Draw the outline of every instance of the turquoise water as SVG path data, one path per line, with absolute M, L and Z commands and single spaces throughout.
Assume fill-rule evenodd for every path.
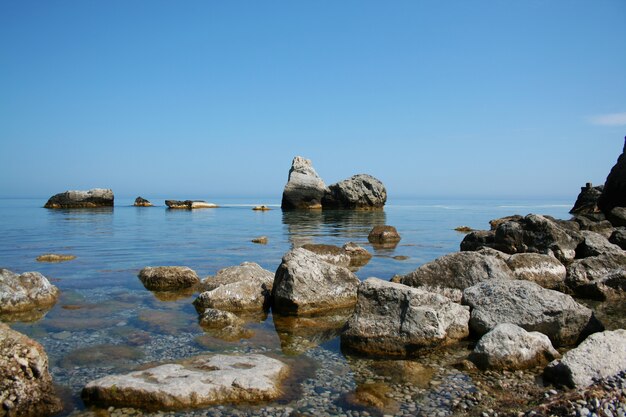
M 40 271 L 62 290 L 61 298 L 45 317 L 32 323 L 15 322 L 12 326 L 41 342 L 49 353 L 52 376 L 70 399 L 67 412 L 83 406 L 79 398 L 81 387 L 92 378 L 131 369 L 141 363 L 177 359 L 202 352 L 257 347 L 280 353 L 281 347 L 271 315 L 249 325 L 256 335 L 243 341 L 225 342 L 204 333 L 197 323 L 197 316 L 191 304 L 195 296 L 190 294 L 171 300 L 161 300 L 142 287 L 136 273 L 145 266 L 168 265 L 185 265 L 195 270 L 202 277 L 215 274 L 219 269 L 246 261 L 256 262 L 270 271 L 276 271 L 283 254 L 293 246 L 308 243 L 342 244 L 352 241 L 366 247 L 375 257 L 355 274 L 361 279 L 373 276 L 385 279 L 412 271 L 416 267 L 437 257 L 457 250 L 464 235 L 452 229 L 462 225 L 485 230 L 490 219 L 516 214 L 540 213 L 566 219 L 572 202 L 540 200 L 391 200 L 383 212 L 320 211 L 316 212 L 281 212 L 278 201 L 257 201 L 234 199 L 209 199 L 221 208 L 190 211 L 167 210 L 164 206 L 145 208 L 132 207 L 132 199 L 117 199 L 115 208 L 91 210 L 49 210 L 41 208 L 46 199 L 0 199 L 0 266 L 16 272 Z M 382 224 L 395 225 L 403 239 L 395 249 L 375 249 L 366 240 L 372 226 Z M 45 253 L 75 254 L 76 260 L 59 263 L 39 263 L 34 259 Z M 340 356 L 338 340 L 331 335 L 329 340 L 322 340 L 322 348 Z M 270 204 L 273 210 L 264 212 L 250 210 L 253 205 Z M 266 235 L 270 242 L 265 245 L 253 244 L 250 239 Z M 163 200 L 154 199 L 154 203 L 163 205 Z

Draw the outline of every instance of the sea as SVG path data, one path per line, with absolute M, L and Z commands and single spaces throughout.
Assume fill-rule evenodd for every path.
M 0 267 L 16 272 L 39 271 L 61 290 L 59 302 L 43 316 L 10 322 L 11 327 L 32 337 L 46 347 L 51 374 L 65 401 L 64 415 L 80 415 L 86 408 L 80 397 L 82 387 L 92 379 L 114 373 L 127 372 L 142 366 L 183 359 L 199 354 L 221 352 L 259 352 L 284 358 L 294 364 L 307 364 L 291 385 L 300 386 L 278 402 L 256 406 L 240 405 L 177 412 L 172 415 L 236 415 L 253 410 L 251 415 L 277 415 L 293 413 L 300 415 L 372 415 L 380 414 L 418 415 L 432 392 L 403 393 L 391 410 L 361 408 L 345 398 L 363 379 L 369 380 L 346 354 L 342 353 L 337 332 L 327 332 L 322 335 L 289 334 L 289 328 L 275 324 L 271 312 L 248 325 L 249 332 L 234 340 L 203 330 L 192 304 L 197 294 L 182 294 L 165 297 L 145 289 L 137 277 L 138 271 L 147 266 L 181 265 L 191 267 L 202 278 L 213 275 L 220 269 L 246 262 L 255 262 L 274 273 L 284 254 L 292 248 L 307 243 L 340 245 L 354 241 L 372 253 L 372 260 L 354 273 L 362 280 L 372 276 L 387 280 L 397 274 L 405 274 L 438 257 L 458 250 L 464 234 L 453 230 L 460 226 L 488 230 L 489 220 L 515 214 L 538 213 L 568 220 L 573 201 L 546 199 L 398 199 L 389 201 L 383 211 L 282 211 L 278 199 L 219 198 L 206 200 L 218 204 L 218 209 L 168 210 L 163 199 L 151 198 L 154 207 L 133 207 L 131 198 L 116 198 L 115 208 L 63 210 L 43 209 L 44 199 L 0 199 Z M 373 226 L 386 224 L 396 227 L 402 238 L 395 248 L 374 248 L 366 238 Z M 75 260 L 55 263 L 37 262 L 36 257 L 49 253 L 76 255 Z M 253 243 L 252 239 L 266 235 L 268 244 Z M 270 211 L 252 211 L 256 205 L 267 205 Z M 443 407 L 443 416 L 453 413 Z

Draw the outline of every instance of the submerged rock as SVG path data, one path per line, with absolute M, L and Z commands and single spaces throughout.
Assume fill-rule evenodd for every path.
M 322 206 L 322 199 L 327 190 L 327 188 L 312 166 L 311 161 L 300 156 L 296 156 L 293 160 L 289 173 L 288 180 L 283 192 L 281 206 L 282 209 L 320 209 Z
M 263 205 L 259 205 L 261 206 L 256 206 L 251 209 L 254 211 L 269 211 L 272 209 L 267 206 Z
M 182 201 L 176 200 L 165 200 L 166 206 L 170 209 L 184 209 L 188 210 L 206 208 L 216 208 L 219 207 L 215 204 L 199 200 L 186 200 Z
M 56 302 L 59 294 L 58 288 L 50 283 L 47 278 L 37 272 L 27 272 L 19 275 L 6 269 L 0 269 L 0 314 L 6 314 L 26 312 L 33 310 L 41 310 L 45 311 L 52 307 Z
M 575 214 L 596 213 L 600 211 L 597 205 L 598 200 L 604 188 L 604 185 L 594 187 L 591 183 L 586 183 L 585 187 L 581 187 L 581 190 L 573 207 L 570 211 L 571 214 Z
M 358 174 L 332 185 L 330 185 L 322 200 L 322 207 L 330 209 L 381 209 L 386 202 L 387 196 L 386 190 L 382 182 L 370 175 L 364 174 Z
M 555 360 L 547 366 L 544 372 L 544 379 L 572 387 L 583 388 L 588 386 L 598 379 L 610 377 L 626 370 L 626 330 L 620 329 L 613 331 L 606 331 L 591 335 L 577 347 L 565 353 L 561 360 Z
M 360 281 L 348 268 L 330 264 L 314 253 L 302 248 L 295 248 L 284 255 L 281 263 L 276 272 L 272 292 L 273 310 L 283 314 L 308 314 L 335 309 L 353 306 L 356 302 L 357 287 Z
M 372 229 L 368 235 L 368 241 L 372 243 L 378 243 L 382 244 L 387 243 L 395 243 L 400 241 L 401 237 L 397 231 L 395 227 L 387 225 L 382 225 L 380 226 L 376 226 Z
M 583 339 L 589 334 L 603 330 L 603 326 L 596 318 L 592 310 L 576 302 L 571 296 L 555 291 L 543 288 L 533 282 L 517 280 L 488 280 L 480 283 L 465 290 L 463 294 L 463 303 L 471 307 L 470 328 L 479 335 L 485 334 L 501 323 L 510 323 L 518 325 L 528 331 L 538 331 L 548 336 L 555 346 L 572 345 Z
M 152 207 L 153 205 L 150 201 L 139 196 L 139 197 L 136 198 L 133 205 L 137 207 Z
M 606 179 L 602 193 L 598 199 L 598 206 L 601 211 L 608 215 L 614 207 L 626 207 L 626 137 L 625 139 L 624 150 L 611 170 Z
M 47 416 L 55 414 L 61 411 L 62 405 L 54 390 L 51 376 L 48 370 L 48 358 L 42 346 L 37 342 L 18 332 L 11 329 L 5 324 L 0 321 L 0 416 Z
M 600 300 L 604 300 L 613 296 L 624 295 L 626 292 L 626 253 L 608 253 L 577 260 L 568 266 L 567 273 L 566 283 L 574 292 L 578 297 Z
M 254 243 L 259 244 L 263 244 L 263 245 L 267 244 L 269 240 L 267 236 L 262 236 L 255 238 L 251 239 L 251 242 Z
M 41 262 L 46 262 L 55 263 L 68 261 L 76 259 L 76 256 L 67 254 L 44 254 L 44 255 L 37 256 L 36 261 Z
M 368 277 L 359 287 L 356 309 L 341 337 L 341 349 L 362 354 L 380 356 L 411 356 L 419 353 L 420 349 L 448 344 L 468 336 L 469 332 L 468 326 L 469 314 L 467 307 L 454 303 L 444 296 L 416 288 Z
M 190 288 L 200 283 L 200 280 L 195 271 L 185 266 L 160 266 L 156 267 L 145 267 L 139 272 L 138 276 L 146 289 L 154 291 L 169 291 Z
M 198 407 L 216 404 L 245 402 L 252 403 L 276 399 L 281 393 L 281 384 L 289 372 L 288 366 L 276 359 L 257 354 L 248 355 L 225 355 L 199 356 L 178 364 L 166 364 L 122 375 L 107 376 L 88 383 L 81 392 L 84 402 L 122 407 L 139 407 L 149 409 L 181 409 Z
M 371 253 L 364 248 L 353 242 L 347 242 L 342 248 L 346 254 L 350 257 L 350 268 L 357 268 L 361 267 L 365 265 L 369 262 L 372 257 Z
M 212 328 L 217 328 L 221 329 L 225 327 L 232 326 L 242 326 L 245 322 L 234 314 L 229 312 L 211 308 L 207 308 L 200 314 L 200 323 L 203 327 Z
M 548 337 L 540 332 L 528 332 L 519 326 L 508 323 L 498 325 L 479 340 L 470 357 L 470 358 L 479 368 L 506 369 L 512 370 L 529 368 L 552 361 L 561 355 L 554 349 Z
M 97 188 L 85 191 L 72 190 L 57 194 L 51 197 L 43 207 L 47 208 L 55 209 L 80 208 L 112 207 L 114 204 L 114 196 L 111 189 L 103 189 Z

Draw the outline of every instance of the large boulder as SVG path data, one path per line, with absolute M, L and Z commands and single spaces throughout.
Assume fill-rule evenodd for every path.
M 614 227 L 626 227 L 626 207 L 613 207 L 606 215 L 607 218 Z
M 370 175 L 364 174 L 358 174 L 332 185 L 330 185 L 322 200 L 322 207 L 330 209 L 380 209 L 385 205 L 387 197 L 387 192 L 382 182 Z
M 159 266 L 157 267 L 145 267 L 139 272 L 138 276 L 146 289 L 153 291 L 166 291 L 179 290 L 193 287 L 201 282 L 195 271 L 185 266 Z
M 545 288 L 562 291 L 565 290 L 566 267 L 554 257 L 549 255 L 534 253 L 518 253 L 510 256 L 507 260 L 507 264 L 513 272 L 515 279 L 522 280 L 532 281 Z
M 608 215 L 614 207 L 626 207 L 626 137 L 625 139 L 624 150 L 611 170 L 605 182 L 603 191 L 599 198 L 597 203 L 600 210 Z
M 283 192 L 281 206 L 282 209 L 318 209 L 322 208 L 322 200 L 324 195 L 328 190 L 324 182 L 318 175 L 312 166 L 311 161 L 300 156 L 296 156 L 293 160 L 289 173 L 288 180 Z
M 576 302 L 571 296 L 555 291 L 546 289 L 530 281 L 514 280 L 488 280 L 480 283 L 465 290 L 463 294 L 463 303 L 471 307 L 470 329 L 479 335 L 483 335 L 501 323 L 510 323 L 518 325 L 528 331 L 538 331 L 548 336 L 555 346 L 572 345 L 584 339 L 588 334 L 603 330 L 603 326 L 595 317 L 590 309 Z
M 375 244 L 396 243 L 400 241 L 401 237 L 397 230 L 394 226 L 386 225 L 379 225 L 372 228 L 368 235 L 368 241 Z
M 460 302 L 463 290 L 485 280 L 496 279 L 513 279 L 512 272 L 505 262 L 499 258 L 478 252 L 458 252 L 443 256 L 421 266 L 411 273 L 398 277 L 394 277 L 394 281 L 413 287 L 423 287 L 425 290 L 442 293 L 455 301 Z
M 594 187 L 591 183 L 586 183 L 585 187 L 581 187 L 581 190 L 573 207 L 569 213 L 576 214 L 596 213 L 600 211 L 599 210 L 597 204 L 599 198 L 604 188 L 604 185 Z
M 576 215 L 573 219 L 579 226 L 581 231 L 584 230 L 592 231 L 600 234 L 608 238 L 610 237 L 614 230 L 613 226 L 609 221 L 605 219 L 602 213 L 595 215 Z
M 586 387 L 600 379 L 610 377 L 626 370 L 626 330 L 621 329 L 613 331 L 606 331 L 591 335 L 577 347 L 565 353 L 562 359 L 551 362 L 544 371 L 544 378 L 559 384 L 580 388 Z
M 353 306 L 356 302 L 357 290 L 360 281 L 348 268 L 331 264 L 325 261 L 315 253 L 302 248 L 296 248 L 284 254 L 281 264 L 276 271 L 272 290 L 272 305 L 274 311 L 284 314 L 309 314 L 329 310 Z
M 58 288 L 50 283 L 46 277 L 37 272 L 27 272 L 19 275 L 6 269 L 0 269 L 0 315 L 30 312 L 34 310 L 46 311 L 56 303 L 59 293 Z
M 88 403 L 121 407 L 137 407 L 151 409 L 184 409 L 205 406 L 214 404 L 268 401 L 277 398 L 281 393 L 281 383 L 288 374 L 289 368 L 283 362 L 260 354 L 248 355 L 223 355 L 201 356 L 176 364 L 166 364 L 126 374 L 107 376 L 88 383 L 82 391 L 82 399 Z
M 62 410 L 61 402 L 55 392 L 51 376 L 48 370 L 48 358 L 42 346 L 38 343 L 24 335 L 11 329 L 5 324 L 0 321 L 0 416 L 49 416 Z
M 92 190 L 82 191 L 72 190 L 57 194 L 51 197 L 44 206 L 46 208 L 56 209 L 79 208 L 86 208 L 109 207 L 114 206 L 114 195 L 111 189 L 103 189 L 97 188 Z
M 626 294 L 626 253 L 622 251 L 622 253 L 608 253 L 577 260 L 568 266 L 567 273 L 566 283 L 574 292 L 578 297 L 601 300 L 604 300 L 613 296 L 622 295 Z
M 199 313 L 203 313 L 206 308 L 210 308 L 234 312 L 258 310 L 266 309 L 269 305 L 271 291 L 274 279 L 274 274 L 255 263 L 245 262 L 240 265 L 222 269 L 213 277 L 208 277 L 203 281 L 203 285 L 206 290 L 200 294 L 194 302 L 194 306 Z
M 508 323 L 498 325 L 480 338 L 469 358 L 479 367 L 483 369 L 508 369 L 512 370 L 528 368 L 547 363 L 561 356 L 555 349 L 547 336 L 539 332 L 528 332 L 519 326 Z
M 611 254 L 620 255 L 626 253 L 617 245 L 612 243 L 604 236 L 598 233 L 590 231 L 580 231 L 581 235 L 583 236 L 583 240 L 576 249 L 576 258 L 583 258 L 601 255 L 604 254 Z
M 615 229 L 612 233 L 609 238 L 609 242 L 613 243 L 613 244 L 617 245 L 624 250 L 626 250 L 626 228 L 622 227 L 620 227 Z
M 326 244 L 305 244 L 301 246 L 301 247 L 312 252 L 316 254 L 326 262 L 336 265 L 346 267 L 350 267 L 351 259 L 344 249 L 338 246 Z
M 468 325 L 469 313 L 467 307 L 458 304 L 441 295 L 429 292 L 419 288 L 415 288 L 374 278 L 368 278 L 359 287 L 356 309 L 341 337 L 342 349 L 362 354 L 378 356 L 412 356 L 419 353 L 420 349 L 448 344 L 467 337 L 469 333 Z

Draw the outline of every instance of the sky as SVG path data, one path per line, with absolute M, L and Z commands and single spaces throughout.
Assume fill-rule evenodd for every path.
M 294 155 L 308 157 L 328 185 L 362 172 L 373 175 L 385 183 L 390 199 L 403 197 L 574 198 L 586 181 L 601 184 L 623 149 L 626 123 L 626 0 L 423 0 L 261 1 L 59 0 L 55 1 L 1 0 L 0 5 L 0 197 L 45 197 L 69 189 L 112 188 L 117 196 L 203 197 L 264 196 L 279 199 Z

